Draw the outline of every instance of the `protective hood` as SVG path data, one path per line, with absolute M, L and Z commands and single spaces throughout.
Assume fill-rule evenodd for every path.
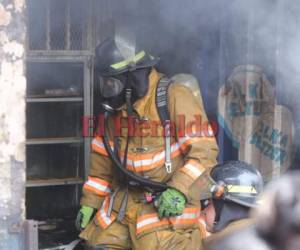
M 129 85 L 131 86 L 133 93 L 132 99 L 132 103 L 133 103 L 137 100 L 145 96 L 148 90 L 149 86 L 149 75 L 151 70 L 151 66 L 147 68 L 139 69 L 135 71 L 129 73 L 130 79 Z
M 214 232 L 218 232 L 222 230 L 229 224 L 234 221 L 250 217 L 249 216 L 249 208 L 229 201 L 225 201 L 225 202 L 218 200 L 213 200 L 213 202 L 216 212 L 217 218 L 219 213 L 219 221 L 216 221 L 214 225 L 213 230 Z

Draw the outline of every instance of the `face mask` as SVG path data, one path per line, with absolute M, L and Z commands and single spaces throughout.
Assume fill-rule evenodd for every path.
M 106 105 L 115 110 L 120 108 L 125 102 L 125 92 L 126 88 L 132 89 L 132 95 L 131 102 L 132 104 L 139 99 L 146 95 L 148 88 L 148 79 L 151 68 L 145 68 L 143 69 L 139 69 L 135 71 L 131 72 L 127 72 L 116 76 L 108 77 L 99 77 L 100 91 L 101 95 L 103 98 Z
M 123 90 L 126 84 L 116 77 L 101 77 L 99 78 L 100 86 L 100 92 L 102 97 L 107 98 L 113 98 L 118 96 Z
M 116 110 L 120 108 L 125 102 L 125 87 L 127 80 L 127 75 L 122 74 L 122 75 L 115 76 L 109 77 L 103 77 L 99 76 L 98 79 L 100 87 L 100 93 L 103 99 L 103 103 L 102 104 L 105 109 L 114 110 Z

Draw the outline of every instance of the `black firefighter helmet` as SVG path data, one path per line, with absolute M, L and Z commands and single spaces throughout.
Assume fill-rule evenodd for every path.
M 213 167 L 208 178 L 207 178 L 205 191 L 200 196 L 202 210 L 209 204 L 210 199 L 221 201 L 226 201 L 241 205 L 248 208 L 257 206 L 257 199 L 258 195 L 262 192 L 263 186 L 263 180 L 261 175 L 259 171 L 252 165 L 242 161 L 229 161 L 219 164 Z
M 225 200 L 233 202 L 243 206 L 250 207 L 255 207 L 256 205 L 257 197 L 261 192 L 263 188 L 263 180 L 261 175 L 257 169 L 252 165 L 245 162 L 239 161 L 229 161 L 222 164 L 216 165 L 211 171 L 210 175 L 212 179 L 215 184 L 211 188 L 212 198 L 218 200 Z
M 117 43 L 115 38 L 107 38 L 100 44 L 96 47 L 95 56 L 95 68 L 98 74 L 102 76 L 113 76 L 121 74 L 126 72 L 149 67 L 156 65 L 159 59 L 154 57 L 147 53 L 143 50 L 137 50 L 134 44 L 129 44 L 121 45 Z

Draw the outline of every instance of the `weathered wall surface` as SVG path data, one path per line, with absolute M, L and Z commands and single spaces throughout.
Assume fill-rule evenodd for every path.
M 13 250 L 23 249 L 23 237 L 22 226 L 25 216 L 25 200 L 24 196 L 25 192 L 25 99 L 25 94 L 26 84 L 24 59 L 25 55 L 25 0 L 0 0 L 0 249 L 15 249 Z

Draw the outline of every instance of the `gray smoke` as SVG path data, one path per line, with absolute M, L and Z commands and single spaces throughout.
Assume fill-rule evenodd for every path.
M 199 79 L 208 112 L 212 114 L 216 112 L 216 93 L 219 86 L 224 83 L 234 67 L 240 64 L 256 64 L 263 68 L 269 79 L 276 88 L 276 92 L 278 104 L 284 104 L 290 108 L 294 117 L 298 136 L 300 129 L 300 100 L 298 96 L 300 92 L 300 14 L 300 1 L 276 0 L 233 0 L 229 1 L 221 0 L 187 0 L 183 1 L 177 0 L 165 0 L 161 1 L 151 1 L 151 6 L 155 5 L 157 12 L 147 12 L 150 17 L 146 20 L 147 10 L 140 19 L 145 21 L 140 23 L 137 27 L 141 28 L 144 40 L 151 44 L 164 59 L 160 65 L 163 70 L 171 74 L 181 72 L 192 73 Z
M 106 0 L 92 0 L 92 18 L 94 34 L 93 45 L 97 44 L 108 36 L 113 35 L 113 30 L 118 30 L 120 26 L 126 26 L 133 30 L 142 48 L 147 48 L 153 55 L 159 55 L 162 59 L 158 67 L 163 72 L 171 76 L 177 73 L 191 73 L 197 77 L 200 83 L 206 108 L 209 115 L 214 115 L 216 111 L 217 90 L 225 81 L 235 66 L 242 64 L 256 64 L 262 67 L 270 80 L 276 87 L 279 104 L 285 104 L 293 111 L 296 124 L 300 124 L 300 99 L 298 95 L 300 88 L 300 69 L 299 65 L 300 57 L 300 1 L 275 0 L 125 0 L 110 1 Z M 31 29 L 35 35 L 44 39 L 45 25 L 41 24 L 37 29 Z M 46 1 L 36 1 L 30 0 L 29 3 L 34 2 L 36 7 L 33 11 L 39 17 L 44 15 L 37 7 Z M 74 8 L 81 10 L 80 0 L 72 1 Z M 78 21 L 82 20 L 81 11 L 77 11 Z M 34 19 L 32 23 L 40 23 Z M 58 31 L 53 33 L 60 34 Z

